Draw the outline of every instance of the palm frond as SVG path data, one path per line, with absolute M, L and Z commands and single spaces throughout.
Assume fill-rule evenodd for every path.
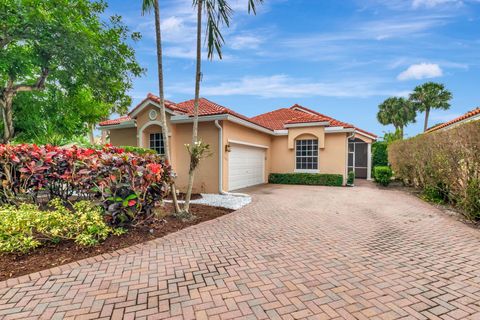
M 264 0 L 249 0 L 248 3 L 248 13 L 254 13 L 252 14 L 256 15 L 256 8 L 257 4 L 263 4 Z
M 142 3 L 142 15 L 143 15 L 150 12 L 154 7 L 157 0 L 143 0 Z

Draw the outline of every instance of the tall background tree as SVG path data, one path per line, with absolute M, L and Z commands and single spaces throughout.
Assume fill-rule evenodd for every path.
M 101 19 L 107 6 L 104 1 L 74 0 L 0 0 L 0 106 L 3 128 L 3 143 L 11 141 L 17 128 L 21 137 L 27 138 L 47 132 L 58 132 L 63 135 L 86 133 L 97 122 L 114 112 L 125 113 L 132 100 L 127 93 L 132 86 L 132 78 L 144 72 L 135 59 L 134 50 L 126 43 L 129 38 L 138 39 L 138 34 L 129 32 L 119 16 L 113 16 L 107 22 Z M 66 121 L 64 126 L 55 126 L 61 122 L 62 116 Z M 35 117 L 44 121 L 31 121 Z M 24 116 L 31 113 L 32 118 Z M 46 118 L 41 117 L 46 114 L 50 115 Z M 69 119 L 74 114 L 74 120 Z
M 193 4 L 197 10 L 197 28 L 196 51 L 195 91 L 194 96 L 194 113 L 192 139 L 192 143 L 186 147 L 190 155 L 189 176 L 188 185 L 185 199 L 185 203 L 182 212 L 188 214 L 194 179 L 194 174 L 200 160 L 203 157 L 209 152 L 208 146 L 198 139 L 198 112 L 200 92 L 200 84 L 202 77 L 201 65 L 202 57 L 202 16 L 204 13 L 206 17 L 205 26 L 205 41 L 207 45 L 208 59 L 213 60 L 215 51 L 222 60 L 222 47 L 224 43 L 224 39 L 221 32 L 221 27 L 225 26 L 229 27 L 231 17 L 233 12 L 227 0 L 193 0 Z M 248 12 L 256 14 L 256 5 L 263 3 L 263 0 L 248 0 Z
M 160 111 L 165 150 L 165 157 L 168 162 L 170 162 L 170 148 L 169 133 L 166 119 L 164 85 L 163 62 L 162 46 L 161 27 L 160 7 L 158 0 L 142 0 L 142 14 L 149 12 L 153 9 L 154 11 L 156 41 L 158 87 L 160 102 Z M 175 210 L 178 214 L 180 210 L 176 195 L 175 183 L 172 183 L 171 188 L 172 197 Z
M 421 112 L 425 112 L 424 129 L 424 133 L 428 128 L 428 120 L 431 109 L 441 109 L 446 110 L 450 108 L 450 100 L 452 99 L 452 95 L 450 91 L 446 90 L 443 84 L 436 83 L 432 82 L 428 82 L 423 84 L 416 87 L 410 96 L 410 100 L 413 104 L 416 110 Z
M 411 102 L 405 98 L 399 97 L 393 97 L 386 99 L 383 103 L 379 105 L 379 110 L 377 114 L 377 119 L 381 124 L 386 125 L 390 124 L 394 126 L 397 134 L 403 139 L 404 133 L 404 127 L 410 123 L 415 122 L 416 114 L 415 110 Z

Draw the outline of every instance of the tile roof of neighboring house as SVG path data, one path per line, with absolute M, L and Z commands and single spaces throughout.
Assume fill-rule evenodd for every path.
M 286 124 L 310 123 L 315 122 L 329 122 L 329 126 L 350 128 L 354 128 L 359 131 L 372 136 L 376 137 L 376 135 L 360 129 L 356 128 L 352 125 L 327 116 L 315 111 L 296 104 L 289 108 L 283 108 L 269 112 L 250 118 L 236 112 L 228 108 L 213 102 L 205 98 L 200 98 L 199 103 L 199 116 L 206 116 L 226 114 L 234 116 L 249 122 L 271 130 L 280 130 L 285 129 Z M 183 115 L 193 116 L 194 110 L 194 98 L 177 104 L 165 99 L 166 107 L 171 110 Z M 128 115 L 120 118 L 101 122 L 100 126 L 114 125 L 132 119 Z M 148 100 L 152 100 L 159 103 L 159 98 L 152 94 L 148 94 L 148 96 L 141 102 L 129 113 L 130 115 Z
M 118 118 L 104 121 L 99 124 L 101 126 L 117 125 L 127 121 L 133 120 L 129 117 L 131 116 L 123 116 Z
M 444 123 L 431 128 L 426 131 L 427 132 L 432 132 L 449 126 L 461 121 L 466 120 L 477 115 L 480 115 L 480 107 L 478 107 L 461 116 Z

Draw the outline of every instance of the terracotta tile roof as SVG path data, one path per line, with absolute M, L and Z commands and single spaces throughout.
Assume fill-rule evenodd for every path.
M 104 121 L 99 123 L 100 126 L 119 125 L 118 124 L 128 121 L 133 120 L 129 117 L 131 116 L 123 116 L 118 118 Z
M 211 101 L 205 98 L 200 98 L 199 103 L 199 117 L 226 114 L 234 116 L 249 122 L 271 130 L 280 130 L 285 129 L 286 124 L 306 123 L 317 122 L 329 122 L 329 126 L 338 126 L 348 128 L 354 128 L 359 131 L 372 136 L 377 137 L 374 134 L 355 127 L 349 123 L 342 122 L 315 111 L 296 104 L 289 108 L 283 108 L 269 112 L 250 118 L 236 112 L 228 108 Z M 194 98 L 177 104 L 167 100 L 165 102 L 167 108 L 178 113 L 192 117 L 194 112 Z M 102 122 L 99 126 L 114 125 L 133 119 L 129 116 L 125 116 L 120 118 Z M 152 100 L 159 103 L 159 98 L 151 93 L 128 114 L 130 115 L 142 105 L 146 100 Z
M 480 107 L 478 107 L 468 112 L 461 116 L 444 123 L 431 128 L 426 131 L 427 132 L 431 132 L 444 128 L 461 121 L 466 120 L 474 116 L 479 115 L 480 115 Z
M 261 126 L 265 128 L 270 129 L 270 128 L 266 126 L 252 118 L 249 118 L 230 109 L 213 102 L 205 98 L 200 98 L 199 103 L 199 116 L 204 116 L 226 114 L 231 115 L 239 118 L 254 124 Z M 194 98 L 177 104 L 177 106 L 185 111 L 187 115 L 193 117 L 194 113 Z
M 325 115 L 318 112 L 302 106 L 296 104 L 290 108 L 293 109 L 302 109 L 308 112 L 324 117 L 330 121 L 330 126 L 339 126 L 347 128 L 355 128 L 355 131 L 356 130 L 374 137 L 375 137 L 376 139 L 377 135 L 367 131 L 354 126 L 354 125 L 340 121 Z

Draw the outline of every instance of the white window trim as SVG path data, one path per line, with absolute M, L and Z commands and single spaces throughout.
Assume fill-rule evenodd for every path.
M 312 173 L 317 174 L 315 173 L 320 173 L 320 170 L 318 169 L 296 169 L 295 168 L 294 173 Z
M 296 139 L 294 142 L 295 146 L 294 151 L 294 159 L 295 165 L 294 172 L 297 173 L 319 173 L 320 171 L 320 150 L 317 150 L 317 169 L 298 169 L 297 166 L 297 141 L 304 140 L 316 140 L 317 142 L 317 149 L 319 145 L 319 140 L 317 139 Z

